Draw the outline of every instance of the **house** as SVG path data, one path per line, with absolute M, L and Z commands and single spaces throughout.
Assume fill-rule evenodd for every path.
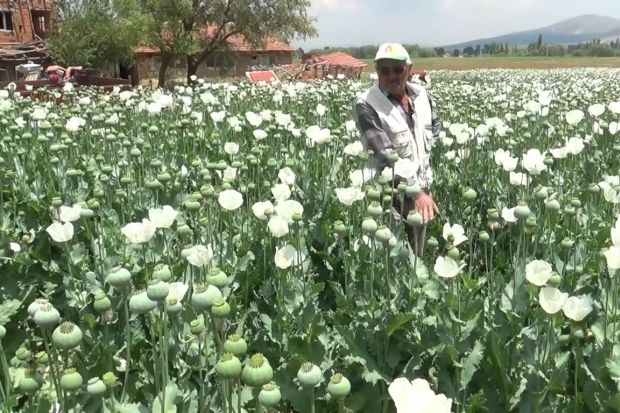
M 44 40 L 50 37 L 54 6 L 53 0 L 0 0 L 0 81 L 16 79 L 15 67 L 30 61 L 42 64 L 48 63 L 49 59 L 46 52 Z
M 297 51 L 288 44 L 272 38 L 266 39 L 265 46 L 260 50 L 253 50 L 242 35 L 233 35 L 227 39 L 230 51 L 220 51 L 212 53 L 207 59 L 199 64 L 196 75 L 201 78 L 218 77 L 243 77 L 251 67 L 265 67 L 291 64 L 293 60 L 293 54 Z M 136 68 L 132 77 L 137 77 L 136 81 L 142 85 L 156 85 L 161 64 L 161 57 L 158 49 L 150 46 L 139 46 L 134 49 L 136 57 Z M 167 71 L 167 78 L 177 80 L 186 79 L 187 75 L 186 57 L 182 56 L 171 63 Z
M 13 45 L 19 45 L 44 40 L 50 37 L 53 6 L 53 0 L 0 0 L 0 47 L 4 48 Z

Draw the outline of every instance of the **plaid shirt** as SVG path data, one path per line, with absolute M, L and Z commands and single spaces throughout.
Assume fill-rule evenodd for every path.
M 362 137 L 362 142 L 366 148 L 372 150 L 377 170 L 381 173 L 385 167 L 389 165 L 388 158 L 389 151 L 393 149 L 393 145 L 388 136 L 383 129 L 382 123 L 379 116 L 372 106 L 367 101 L 358 101 L 355 105 L 355 119 L 357 127 Z M 387 92 L 382 90 L 384 94 L 394 106 L 398 107 L 406 120 L 409 128 L 415 139 L 421 138 L 415 135 L 415 118 L 406 111 L 401 102 L 393 96 Z M 429 99 L 432 115 L 432 145 L 434 145 L 439 136 L 441 124 L 431 97 L 429 94 Z M 432 182 L 427 169 L 420 174 L 419 185 L 423 188 L 428 188 Z M 409 99 L 409 106 L 414 110 L 414 106 L 413 102 L 417 96 L 416 94 L 407 88 L 407 92 Z M 396 177 L 396 186 L 400 180 Z

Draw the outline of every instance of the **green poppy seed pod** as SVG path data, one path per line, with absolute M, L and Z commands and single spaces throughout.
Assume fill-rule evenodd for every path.
M 172 278 L 172 272 L 170 271 L 170 267 L 168 267 L 168 264 L 157 264 L 154 269 L 153 272 L 153 278 L 159 280 L 167 282 L 171 280 Z
M 423 224 L 423 218 L 421 214 L 416 211 L 413 211 L 408 214 L 406 221 L 408 224 L 414 227 L 417 227 Z
M 433 236 L 431 236 L 427 241 L 427 246 L 431 248 L 437 248 L 439 244 L 437 239 Z
M 228 284 L 228 276 L 219 268 L 213 268 L 208 271 L 206 279 L 208 283 L 220 289 L 225 288 Z
M 407 186 L 407 187 L 405 192 L 408 197 L 415 198 L 421 191 L 420 185 L 416 184 L 412 186 Z
M 66 369 L 60 379 L 60 386 L 63 390 L 71 392 L 74 391 L 79 390 L 83 383 L 83 379 L 81 375 L 73 368 L 68 368 L 70 369 Z
M 589 189 L 588 187 L 588 192 L 592 194 L 596 194 L 600 192 L 600 186 L 599 188 L 598 184 L 590 184 Z
M 528 218 L 530 216 L 531 212 L 529 208 L 526 203 L 520 201 L 516 208 L 515 206 L 514 214 L 517 219 L 524 220 Z
M 194 212 L 199 210 L 201 206 L 200 202 L 194 201 L 186 201 L 184 204 L 185 208 L 189 211 L 193 211 Z
M 202 319 L 195 319 L 190 322 L 190 331 L 193 335 L 198 336 L 204 332 L 205 330 L 205 325 Z
M 367 218 L 363 220 L 362 225 L 362 229 L 366 234 L 375 233 L 377 230 L 378 226 L 375 220 L 371 218 Z
M 377 179 L 377 183 L 382 186 L 386 186 L 388 183 L 389 182 L 386 177 L 382 176 L 381 176 Z
M 91 378 L 87 383 L 87 391 L 90 395 L 97 396 L 99 397 L 104 395 L 107 389 L 107 388 L 104 382 L 100 379 L 95 377 L 96 378 Z
M 479 234 L 479 237 L 480 241 L 486 243 L 490 241 L 490 237 L 489 233 L 485 231 L 481 231 Z
M 35 313 L 40 309 L 41 305 L 42 305 L 49 302 L 47 299 L 43 298 L 38 298 L 28 306 L 28 312 L 31 317 L 34 317 Z
M 121 267 L 114 267 L 108 275 L 106 281 L 111 285 L 116 288 L 123 288 L 127 286 L 130 282 L 132 277 L 130 272 L 126 269 Z
M 242 365 L 240 361 L 234 354 L 226 352 L 220 358 L 215 367 L 217 375 L 221 378 L 225 380 L 230 380 L 238 377 L 241 373 L 242 369 Z
M 562 334 L 564 335 L 560 335 L 558 339 L 559 343 L 564 345 L 570 343 L 571 337 L 571 336 L 567 334 Z
M 554 199 L 545 203 L 545 210 L 548 212 L 553 213 L 557 213 L 560 209 L 561 206 L 560 205 L 559 201 L 555 199 Z
M 393 188 L 389 186 L 386 186 L 383 190 L 384 195 L 390 195 L 390 197 L 388 197 L 384 196 L 383 201 L 385 203 L 390 201 L 386 201 L 386 198 L 390 198 L 391 200 L 391 196 L 394 192 Z
M 336 221 L 334 224 L 334 232 L 339 235 L 341 235 L 345 233 L 346 231 L 346 227 L 342 221 Z
M 16 358 L 21 361 L 27 361 L 31 359 L 32 354 L 29 350 L 24 347 L 19 347 L 15 354 Z
M 298 371 L 297 378 L 300 384 L 304 388 L 313 388 L 317 386 L 323 378 L 322 370 L 317 366 L 309 362 L 304 362 Z
M 18 383 L 19 388 L 23 393 L 30 394 L 35 393 L 43 387 L 44 381 L 42 377 L 38 372 L 34 371 L 26 370 L 23 375 L 20 379 Z
M 358 156 L 359 160 L 360 158 L 361 163 L 365 163 L 370 157 L 370 156 L 372 156 L 365 152 L 361 152 Z
M 576 211 L 574 207 L 570 206 L 566 206 L 563 211 L 563 214 L 570 217 L 574 216 L 576 213 Z
M 452 247 L 454 248 L 449 249 L 447 255 L 454 260 L 457 261 L 459 260 L 460 252 L 456 247 Z
M 230 315 L 231 310 L 230 306 L 227 301 L 223 298 L 217 298 L 213 303 L 211 310 L 211 314 L 215 317 L 220 318 L 224 318 Z
M 257 388 L 269 383 L 273 377 L 273 371 L 267 359 L 262 354 L 259 353 L 252 355 L 249 361 L 242 370 L 242 379 L 247 386 Z
M 568 238 L 564 238 L 561 243 L 561 247 L 566 250 L 573 248 L 574 242 Z
M 349 380 L 340 373 L 337 373 L 331 376 L 329 383 L 327 387 L 327 391 L 331 398 L 336 401 L 339 401 L 345 398 L 350 394 L 351 386 Z
M 35 355 L 35 362 L 40 365 L 47 365 L 49 362 L 49 356 L 47 352 L 43 351 L 41 351 Z
M 159 183 L 164 184 L 168 182 L 172 179 L 172 177 L 169 173 L 165 172 L 156 175 L 156 178 Z
M 378 201 L 380 198 L 381 200 L 381 193 L 375 189 L 373 188 L 371 188 L 367 190 L 367 196 L 370 201 Z
M 559 286 L 561 282 L 561 278 L 559 274 L 556 272 L 552 272 L 552 274 L 548 280 L 547 283 L 547 285 L 554 287 L 558 287 Z
M 387 226 L 383 225 L 382 225 L 377 228 L 377 229 L 375 233 L 375 239 L 380 242 L 383 243 L 388 243 L 392 237 L 392 233 Z
M 525 222 L 525 226 L 529 228 L 536 228 L 537 226 L 537 221 L 536 216 L 532 214 L 527 218 Z
M 85 218 L 92 218 L 94 215 L 94 211 L 88 208 L 83 208 L 80 212 L 80 217 Z
M 582 205 L 581 201 L 579 199 L 575 198 L 573 198 L 570 203 L 572 207 L 576 208 L 580 208 Z
M 156 190 L 160 188 L 163 188 L 163 186 L 159 181 L 155 180 L 150 180 L 145 182 L 145 186 L 147 189 Z
M 248 346 L 246 341 L 241 337 L 237 334 L 231 334 L 224 343 L 223 348 L 225 352 L 231 353 L 240 359 L 244 357 L 247 353 Z
M 292 216 L 292 220 L 296 222 L 299 222 L 303 220 L 303 215 L 301 213 L 297 212 L 294 212 Z
M 371 202 L 367 209 L 367 212 L 369 216 L 375 218 L 381 216 L 383 213 L 383 209 L 380 204 L 376 201 L 372 201 L 374 202 Z
M 462 196 L 463 200 L 467 202 L 472 202 L 476 200 L 477 196 L 477 195 L 476 191 L 471 188 L 467 188 L 464 192 L 463 190 Z
M 194 251 L 194 245 L 192 244 L 188 244 L 184 246 L 181 252 L 181 256 L 183 259 L 187 259 L 187 257 L 191 255 Z
M 157 303 L 149 299 L 146 290 L 132 296 L 129 301 L 129 308 L 131 312 L 140 315 L 149 313 L 157 307 Z
M 108 296 L 104 293 L 98 293 L 100 294 L 95 295 L 93 302 L 93 308 L 99 313 L 103 313 L 111 309 L 112 305 L 111 301 Z
M 62 200 L 58 197 L 53 197 L 51 203 L 52 206 L 58 208 L 63 205 L 63 204 Z
M 554 161 L 553 157 L 547 155 L 544 160 L 543 162 L 546 166 L 550 166 L 553 165 Z
M 535 194 L 536 199 L 543 201 L 547 199 L 548 197 L 548 193 L 546 188 L 540 188 Z
M 281 400 L 281 393 L 278 387 L 272 381 L 262 386 L 261 390 L 258 396 L 258 400 L 261 405 L 267 408 L 273 408 L 279 404 Z
M 388 155 L 388 159 L 391 165 L 395 164 L 400 158 L 400 157 L 397 152 L 392 152 Z
M 169 293 L 169 283 L 156 279 L 152 279 L 149 284 L 146 291 L 148 299 L 157 303 L 163 303 L 167 297 Z
M 2 325 L 0 325 L 0 340 L 4 339 L 6 335 L 6 328 Z
M 52 342 L 58 349 L 65 350 L 69 350 L 73 349 L 78 346 L 81 342 L 83 338 L 83 334 L 79 327 L 72 323 L 67 321 L 65 321 L 58 326 L 54 331 L 52 335 Z
M 205 283 L 203 284 L 199 284 L 195 286 L 193 293 L 191 297 L 191 305 L 199 312 L 208 311 L 216 300 L 223 297 L 221 291 L 216 286 Z
M 51 303 L 45 303 L 40 306 L 38 311 L 34 315 L 34 322 L 40 327 L 44 329 L 51 329 L 59 323 L 61 318 L 59 312 L 53 307 Z
M 406 193 L 407 185 L 401 182 L 396 188 L 399 193 L 404 194 Z

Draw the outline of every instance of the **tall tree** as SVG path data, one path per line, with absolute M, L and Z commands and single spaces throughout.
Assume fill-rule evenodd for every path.
M 536 45 L 536 49 L 540 49 L 542 45 L 542 34 L 539 34 Z
M 260 49 L 271 36 L 286 40 L 316 36 L 315 19 L 307 15 L 307 9 L 310 5 L 310 0 L 115 0 L 126 17 L 144 28 L 141 40 L 159 48 L 163 57 L 158 80 L 161 87 L 169 63 L 175 58 L 182 56 L 186 58 L 188 79 L 195 74 L 199 64 L 203 62 L 214 52 L 229 49 L 228 39 L 237 35 L 242 35 L 251 47 Z
M 68 66 L 73 65 L 79 65 L 95 67 L 113 63 L 131 64 L 133 57 L 133 48 L 135 44 L 135 35 L 129 25 L 124 20 L 118 19 L 110 1 L 106 0 L 57 0 L 55 4 L 57 13 L 57 21 L 52 28 L 53 32 L 48 44 L 51 56 L 57 64 Z

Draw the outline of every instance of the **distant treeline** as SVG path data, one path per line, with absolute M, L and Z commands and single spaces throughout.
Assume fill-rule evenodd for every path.
M 530 56 L 534 57 L 539 56 L 560 57 L 568 55 L 575 56 L 607 57 L 620 56 L 620 39 L 607 43 L 601 43 L 601 39 L 594 39 L 589 42 L 568 45 L 552 44 L 548 45 L 543 42 L 542 36 L 539 36 L 538 40 L 526 47 L 514 45 L 493 43 L 467 47 L 461 50 L 457 49 L 447 51 L 443 48 L 427 48 L 417 45 L 403 44 L 412 58 L 425 58 L 447 56 L 458 57 L 462 55 L 466 57 L 489 56 Z M 356 47 L 313 49 L 305 53 L 326 54 L 341 51 L 360 59 L 373 59 L 379 46 L 373 45 Z M 303 54 L 303 50 L 299 49 L 298 53 Z

